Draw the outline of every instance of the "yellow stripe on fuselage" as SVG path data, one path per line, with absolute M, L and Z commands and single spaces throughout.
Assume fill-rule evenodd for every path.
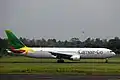
M 25 47 L 19 49 L 21 50 L 25 50 L 25 53 L 28 54 L 28 52 L 34 52 L 34 50 L 30 48 L 25 46 Z

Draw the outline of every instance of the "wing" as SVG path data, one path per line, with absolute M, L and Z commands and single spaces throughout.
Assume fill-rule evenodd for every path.
M 69 53 L 57 52 L 48 52 L 55 56 L 57 57 L 55 58 L 62 59 L 60 58 L 65 59 L 70 59 L 72 55 Z

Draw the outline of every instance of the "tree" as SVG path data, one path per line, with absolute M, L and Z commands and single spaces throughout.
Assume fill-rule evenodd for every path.
M 48 39 L 47 44 L 48 42 L 48 47 L 55 47 L 56 45 L 56 39 Z
M 8 41 L 5 39 L 1 39 L 0 37 L 0 57 L 4 56 L 2 55 L 7 55 L 7 51 L 6 50 L 8 47 Z
M 100 48 L 104 47 L 103 46 L 103 44 L 102 40 L 99 39 L 101 38 L 96 38 L 95 41 L 95 45 L 94 43 L 95 47 Z
M 87 38 L 83 43 L 84 43 L 84 47 L 93 47 L 93 46 L 91 38 Z
M 71 38 L 70 41 L 70 47 L 80 47 L 80 46 L 81 40 L 80 42 L 79 38 Z
M 41 45 L 39 46 L 43 47 L 47 47 L 48 46 L 46 41 L 43 37 L 40 41 L 40 43 Z
M 110 39 L 108 42 L 108 48 L 113 50 L 115 52 L 119 54 L 120 54 L 120 39 L 117 37 L 113 38 L 115 39 Z

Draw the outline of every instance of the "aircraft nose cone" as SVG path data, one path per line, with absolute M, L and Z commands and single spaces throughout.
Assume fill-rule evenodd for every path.
M 111 53 L 113 56 L 116 55 L 114 52 Z

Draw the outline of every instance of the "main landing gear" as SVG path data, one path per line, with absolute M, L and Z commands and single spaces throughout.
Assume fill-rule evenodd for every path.
M 63 59 L 59 59 L 58 61 L 57 59 L 57 63 L 64 63 L 64 60 Z

